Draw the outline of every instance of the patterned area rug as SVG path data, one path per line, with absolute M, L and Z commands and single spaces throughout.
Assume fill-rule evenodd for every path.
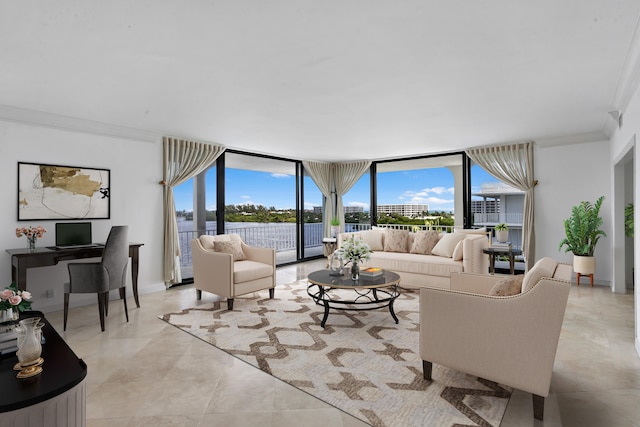
M 165 314 L 161 319 L 298 388 L 374 426 L 496 426 L 501 423 L 512 389 L 434 364 L 431 382 L 424 380 L 419 352 L 419 324 L 418 291 L 403 290 L 394 307 L 400 322 L 396 325 L 387 308 L 359 312 L 331 310 L 325 328 L 320 327 L 324 309 L 312 302 L 306 291 L 306 280 L 289 285 L 276 287 L 274 300 L 269 299 L 267 290 L 236 299 L 233 312 L 227 311 L 227 302 L 206 304 L 176 313 Z

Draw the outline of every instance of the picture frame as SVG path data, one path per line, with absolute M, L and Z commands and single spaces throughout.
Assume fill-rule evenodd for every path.
M 53 220 L 104 219 L 110 219 L 110 199 L 111 195 L 110 180 L 110 169 L 103 169 L 88 167 L 68 166 L 39 163 L 18 162 L 18 180 L 17 215 L 18 221 Z

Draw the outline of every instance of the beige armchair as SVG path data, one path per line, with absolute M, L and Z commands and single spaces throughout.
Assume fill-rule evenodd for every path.
M 202 296 L 202 290 L 227 298 L 227 305 L 229 310 L 233 309 L 234 297 L 268 288 L 270 298 L 274 298 L 275 278 L 275 249 L 254 247 L 246 245 L 236 233 L 215 236 L 203 235 L 196 239 L 191 239 L 192 258 L 194 281 L 198 301 Z
M 548 396 L 552 371 L 565 310 L 571 284 L 572 266 L 561 264 L 550 258 L 542 258 L 515 286 L 517 294 L 509 296 L 492 296 L 500 289 L 513 284 L 514 276 L 460 273 L 451 274 L 451 290 L 428 288 L 420 289 L 420 354 L 423 361 L 424 378 L 431 381 L 432 362 L 476 376 L 532 393 L 535 418 L 542 420 L 544 411 L 544 398 Z

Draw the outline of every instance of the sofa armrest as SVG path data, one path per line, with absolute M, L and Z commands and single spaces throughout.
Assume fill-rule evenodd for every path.
M 199 239 L 191 239 L 192 256 L 192 260 L 194 279 L 194 287 L 199 290 L 202 290 L 226 297 L 233 297 L 234 293 L 233 282 L 233 256 L 227 253 L 211 251 L 204 248 Z
M 276 263 L 275 258 L 275 249 L 271 248 L 266 248 L 250 246 L 242 242 L 242 249 L 247 259 L 253 261 L 262 263 L 270 265 L 275 267 Z
M 463 241 L 463 271 L 465 272 L 486 274 L 489 268 L 488 255 L 483 253 L 483 249 L 487 249 L 489 244 L 485 235 L 468 235 Z

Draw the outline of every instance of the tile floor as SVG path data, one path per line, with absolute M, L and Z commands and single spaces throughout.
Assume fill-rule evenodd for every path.
M 159 320 L 156 316 L 197 305 L 193 286 L 181 286 L 165 291 L 141 296 L 141 309 L 130 308 L 130 322 L 125 324 L 122 306 L 117 300 L 111 303 L 106 332 L 100 333 L 96 305 L 71 309 L 68 330 L 61 334 L 73 349 L 88 364 L 87 391 L 87 426 L 96 426 L 361 426 L 366 424 L 342 412 Z M 617 295 L 602 287 L 574 286 L 571 292 L 556 360 L 550 394 L 546 402 L 544 423 L 532 419 L 531 395 L 516 390 L 511 399 L 501 426 L 640 426 L 640 360 L 634 348 L 633 295 Z M 284 284 L 306 277 L 307 273 L 322 267 L 324 260 L 278 268 L 277 283 Z M 62 331 L 62 312 L 51 312 L 46 316 L 58 331 Z M 210 302 L 214 296 L 205 294 L 202 302 Z M 129 306 L 136 307 L 130 297 Z

